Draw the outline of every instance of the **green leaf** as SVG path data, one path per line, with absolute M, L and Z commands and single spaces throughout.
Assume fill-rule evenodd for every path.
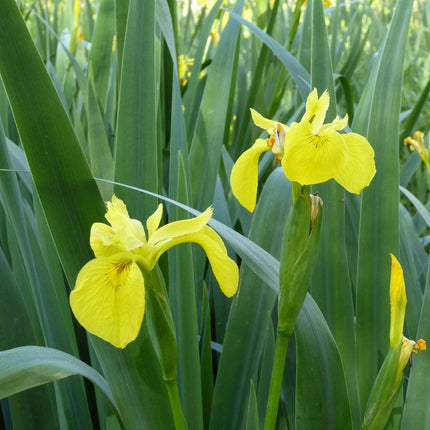
M 227 119 L 227 114 L 230 101 L 230 83 L 234 78 L 233 73 L 237 59 L 235 53 L 239 35 L 239 25 L 233 21 L 229 21 L 223 32 L 211 65 L 200 108 L 190 150 L 190 163 L 193 167 L 191 171 L 192 199 L 194 205 L 199 209 L 204 209 L 212 203 L 215 191 L 217 175 L 219 169 L 221 149 L 223 143 L 225 126 Z M 234 10 L 239 12 L 243 9 L 244 0 L 239 0 L 236 4 Z M 225 85 L 220 85 L 221 81 Z
M 334 339 L 320 310 L 309 294 L 298 318 L 295 330 L 297 362 L 296 391 L 296 430 L 307 429 L 352 429 L 352 425 L 349 401 L 342 361 Z
M 113 38 L 115 30 L 115 0 L 101 0 L 97 14 L 97 19 L 92 37 L 89 63 L 89 67 L 91 67 L 95 84 L 95 95 L 104 111 L 106 108 L 108 87 L 111 70 L 111 61 L 113 54 Z
M 229 12 L 232 18 L 249 28 L 252 32 L 254 34 L 268 46 L 279 59 L 289 72 L 298 89 L 301 96 L 305 100 L 310 91 L 310 78 L 309 74 L 296 58 L 291 54 L 275 40 L 263 31 L 233 11 L 234 12 Z
M 80 375 L 85 377 L 91 381 L 102 393 L 108 401 L 120 420 L 120 415 L 109 387 L 106 381 L 102 376 L 89 366 L 71 355 L 58 350 L 44 347 L 30 346 L 24 346 L 5 351 L 0 351 L 0 398 L 8 397 L 14 394 L 30 388 L 65 378 L 72 375 Z
M 251 386 L 249 394 L 248 409 L 247 417 L 246 422 L 246 430 L 259 430 L 260 428 L 258 414 L 257 398 L 256 396 L 254 384 L 251 379 Z
M 430 356 L 429 351 L 422 351 L 413 357 L 413 364 L 410 372 L 403 413 L 401 429 L 406 430 L 415 428 L 430 429 L 430 409 L 424 405 L 429 405 L 430 399 L 430 384 L 426 383 L 430 370 Z M 427 274 L 427 279 L 424 297 L 418 327 L 417 339 L 422 338 L 428 342 L 430 339 L 430 320 L 428 316 L 430 313 L 430 268 Z
M 124 47 L 119 94 L 118 119 L 116 140 L 115 163 L 115 179 L 122 182 L 154 191 L 158 191 L 158 155 L 156 125 L 156 87 L 157 89 L 155 62 L 155 0 L 130 0 Z M 149 199 L 142 195 L 136 198 L 136 194 L 125 189 L 118 189 L 114 191 L 126 201 L 131 215 L 139 219 L 145 219 L 156 210 L 157 202 L 153 199 Z

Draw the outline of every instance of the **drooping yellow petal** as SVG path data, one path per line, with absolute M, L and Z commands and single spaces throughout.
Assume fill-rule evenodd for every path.
M 407 301 L 402 267 L 394 255 L 390 253 L 391 257 L 391 268 L 390 291 L 390 306 L 391 310 L 390 333 L 390 347 L 394 348 L 399 344 L 403 337 L 403 330 L 406 306 Z
M 183 237 L 179 237 L 173 240 L 174 243 L 169 243 L 169 248 L 180 243 L 189 242 L 194 242 L 201 246 L 204 250 L 207 256 L 213 272 L 221 290 L 227 297 L 231 297 L 236 293 L 239 279 L 239 273 L 237 264 L 228 256 L 227 251 L 223 242 L 216 232 L 211 228 L 206 226 L 199 232 L 193 233 Z
M 210 227 L 206 226 L 201 233 L 195 233 L 189 239 L 198 244 L 203 248 L 207 256 L 213 272 L 221 290 L 226 297 L 232 297 L 237 291 L 239 279 L 239 273 L 237 264 L 229 257 L 224 246 L 219 246 L 219 241 L 222 242 L 218 235 Z M 218 236 L 218 239 L 214 240 L 214 236 Z
M 273 130 L 275 126 L 276 121 L 268 119 L 264 117 L 254 109 L 250 108 L 251 115 L 253 120 L 254 124 L 261 128 L 266 130 L 272 134 L 273 134 Z
M 258 162 L 260 155 L 270 149 L 265 140 L 261 139 L 257 139 L 252 147 L 243 153 L 238 159 L 234 165 L 231 172 L 230 181 L 233 194 L 242 206 L 244 206 L 248 211 L 253 212 L 256 204 L 258 183 Z
M 304 185 L 316 184 L 324 182 L 337 176 L 345 167 L 348 161 L 349 155 L 343 136 L 336 132 L 329 132 L 318 135 L 312 134 L 312 124 L 305 122 L 301 122 L 291 127 L 285 138 L 285 153 L 282 159 L 282 165 L 284 172 L 288 179 Z
M 102 223 L 94 223 L 91 228 L 90 239 L 90 245 L 93 250 L 96 257 L 100 257 L 102 256 L 106 257 L 122 252 L 127 251 L 125 246 L 112 228 L 112 227 Z
M 89 332 L 101 338 L 119 348 L 123 348 L 137 337 L 141 326 L 145 308 L 145 293 L 143 276 L 138 266 L 129 258 L 128 254 L 124 253 L 111 257 L 101 257 L 90 261 L 79 272 L 74 290 L 70 293 L 70 302 L 74 315 L 82 326 Z
M 163 205 L 161 204 L 160 203 L 156 210 L 147 220 L 146 225 L 148 233 L 148 240 L 152 235 L 158 228 L 161 221 L 161 219 L 163 211 Z
M 369 185 L 376 172 L 374 157 L 374 151 L 367 139 L 359 134 L 353 133 L 343 134 L 342 136 L 347 146 L 349 154 L 349 159 L 344 169 L 339 174 L 335 176 L 335 180 L 348 191 L 356 194 L 360 194 L 361 190 Z
M 107 202 L 107 212 L 105 216 L 118 236 L 127 250 L 132 250 L 141 246 L 146 242 L 146 237 L 143 226 L 139 220 L 130 218 L 126 206 L 123 201 L 114 195 L 111 202 Z

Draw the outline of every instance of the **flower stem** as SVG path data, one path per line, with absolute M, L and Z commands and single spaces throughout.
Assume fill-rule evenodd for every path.
M 187 430 L 187 426 L 184 417 L 181 405 L 177 383 L 176 377 L 175 379 L 165 381 L 168 393 L 176 430 Z
M 270 385 L 265 419 L 264 426 L 264 430 L 274 430 L 276 425 L 277 416 L 282 383 L 286 358 L 287 352 L 287 348 L 290 334 L 282 331 L 278 331 L 275 348 L 275 353 Z

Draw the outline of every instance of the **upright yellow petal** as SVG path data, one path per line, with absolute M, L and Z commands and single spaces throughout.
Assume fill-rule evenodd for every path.
M 347 146 L 349 154 L 349 159 L 345 167 L 340 173 L 335 176 L 335 180 L 347 190 L 352 193 L 360 194 L 361 190 L 369 185 L 376 172 L 374 157 L 374 151 L 367 139 L 359 134 L 353 133 L 343 134 L 342 136 Z
M 402 267 L 394 255 L 390 253 L 391 257 L 391 268 L 390 291 L 390 305 L 391 311 L 390 334 L 390 347 L 395 348 L 403 338 L 403 330 L 406 306 L 407 301 Z
M 230 181 L 233 194 L 242 206 L 244 206 L 248 211 L 253 212 L 256 204 L 258 183 L 258 162 L 260 155 L 270 149 L 265 140 L 261 139 L 257 139 L 252 147 L 243 153 L 238 159 L 234 165 L 231 172 Z
M 123 348 L 137 337 L 142 323 L 145 307 L 145 293 L 143 276 L 138 266 L 130 259 L 129 254 L 124 253 L 109 257 L 101 257 L 90 261 L 79 272 L 74 290 L 70 293 L 70 302 L 74 315 L 82 326 L 89 332 L 101 338 L 119 348 Z
M 324 182 L 337 176 L 345 167 L 348 161 L 349 156 L 347 147 L 342 136 L 336 132 L 329 132 L 318 135 L 312 134 L 312 124 L 305 122 L 301 122 L 291 127 L 285 138 L 285 153 L 282 159 L 282 165 L 284 172 L 288 179 L 304 185 L 316 184 Z
M 123 201 L 114 195 L 111 202 L 107 202 L 107 212 L 105 216 L 118 236 L 121 238 L 123 244 L 128 250 L 132 250 L 141 246 L 146 242 L 146 237 L 144 229 L 140 221 L 135 219 L 130 218 L 126 206 Z
M 306 106 L 306 110 L 301 122 L 308 122 L 312 124 L 312 133 L 318 133 L 320 128 L 323 124 L 330 102 L 330 98 L 327 90 L 324 91 L 322 95 L 318 98 L 316 89 L 314 89 L 309 95 L 307 99 Z
M 268 119 L 264 117 L 254 109 L 250 108 L 251 115 L 254 123 L 259 127 L 266 130 L 270 133 L 273 134 L 273 130 L 275 126 L 276 121 Z
M 156 210 L 147 220 L 146 225 L 148 233 L 148 240 L 152 235 L 158 228 L 161 221 L 161 219 L 163 211 L 163 205 L 159 204 L 158 208 Z

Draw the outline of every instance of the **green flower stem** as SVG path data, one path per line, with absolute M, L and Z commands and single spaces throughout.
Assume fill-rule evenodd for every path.
M 177 430 L 187 429 L 180 399 L 177 383 L 177 344 L 174 324 L 168 299 L 166 286 L 161 272 L 157 266 L 152 271 L 148 271 L 142 264 L 138 264 L 141 270 L 145 280 L 146 294 L 146 311 L 145 318 L 152 343 L 160 364 L 162 373 L 167 389 L 172 412 L 175 424 Z
M 187 428 L 182 409 L 177 383 L 177 379 L 176 378 L 172 380 L 165 380 L 168 393 L 176 430 L 186 430 Z
M 267 405 L 264 426 L 264 430 L 271 430 L 275 429 L 277 417 L 280 396 L 282 384 L 288 344 L 290 333 L 278 330 L 275 348 L 275 353 L 270 385 Z

